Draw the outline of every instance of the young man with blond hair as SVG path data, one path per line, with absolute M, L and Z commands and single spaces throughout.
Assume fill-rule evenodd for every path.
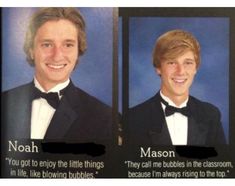
M 190 96 L 190 87 L 199 68 L 200 64 L 200 45 L 196 38 L 189 32 L 182 30 L 172 30 L 162 34 L 157 40 L 153 52 L 153 65 L 157 74 L 158 74 L 161 79 L 161 84 L 160 91 L 153 97 L 143 103 L 131 108 L 128 116 L 129 120 L 125 135 L 125 139 L 128 144 L 145 145 L 183 145 L 208 146 L 225 143 L 224 133 L 222 128 L 220 112 L 218 108 L 209 103 L 203 102 L 192 96 Z

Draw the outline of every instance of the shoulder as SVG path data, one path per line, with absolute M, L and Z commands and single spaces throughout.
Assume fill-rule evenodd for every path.
M 212 104 L 198 99 L 192 96 L 190 96 L 190 102 L 191 108 L 192 106 L 194 110 L 195 109 L 201 114 L 215 114 L 220 115 L 220 111 L 219 110 L 216 106 Z
M 129 109 L 128 115 L 131 121 L 133 119 L 137 121 L 142 122 L 139 120 L 149 120 L 151 119 L 153 115 L 159 114 L 161 112 L 160 101 L 158 99 L 157 95 L 154 96 L 143 102 Z
M 144 111 L 149 112 L 147 111 L 154 109 L 152 108 L 156 107 L 156 104 L 161 102 L 158 101 L 158 96 L 156 95 L 139 104 L 131 108 L 130 107 L 130 112 L 137 112 L 142 111 L 140 112 Z
M 72 93 L 68 94 L 67 97 L 70 101 L 71 102 L 75 105 L 77 104 L 79 107 L 79 105 L 83 105 L 83 108 L 88 109 L 90 109 L 90 111 L 95 110 L 99 111 L 106 110 L 110 110 L 111 108 L 111 107 L 99 100 L 95 97 L 89 94 L 83 90 L 75 86 L 73 86 L 73 90 Z
M 112 108 L 104 103 L 93 96 L 84 91 L 77 87 L 73 86 L 72 90 L 67 93 L 67 91 L 64 96 L 66 96 L 66 101 L 73 110 L 77 115 L 77 119 L 74 123 L 73 127 L 73 131 L 82 131 L 80 130 L 86 131 L 89 135 L 85 134 L 85 138 L 87 138 L 87 136 L 92 136 L 92 138 L 102 139 L 105 138 L 109 138 L 111 137 L 112 129 Z M 80 133 L 84 134 L 84 131 Z
M 7 90 L 3 92 L 4 94 L 17 92 L 29 89 L 31 87 L 32 83 L 31 81 L 30 83 L 24 84 L 11 89 Z
M 11 89 L 3 92 L 2 94 L 3 98 L 18 97 L 27 95 L 30 91 L 32 87 L 32 83 L 28 83 L 23 85 L 22 85 Z

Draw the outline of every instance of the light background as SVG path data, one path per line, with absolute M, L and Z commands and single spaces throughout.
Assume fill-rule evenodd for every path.
M 152 52 L 156 39 L 165 32 L 175 29 L 182 29 L 191 32 L 198 40 L 201 46 L 201 65 L 194 80 L 194 82 L 191 88 L 191 95 L 196 97 L 201 100 L 212 103 L 220 109 L 222 116 L 222 123 L 227 138 L 228 140 L 229 120 L 229 42 L 229 18 L 221 17 L 192 17 L 190 18 L 174 17 L 169 18 L 165 17 L 131 17 L 129 24 L 129 43 L 130 41 L 129 50 L 129 108 L 143 102 L 156 94 L 160 87 L 160 77 L 156 74 L 152 65 Z
M 72 74 L 72 80 L 74 84 L 105 103 L 111 106 L 112 104 L 112 84 L 113 42 L 113 16 L 112 18 L 113 8 L 79 8 L 86 22 L 86 28 L 88 48 L 85 54 L 80 59 L 80 63 Z M 2 91 L 7 90 L 32 81 L 32 79 L 34 72 L 34 68 L 30 67 L 26 60 L 23 47 L 24 38 L 29 18 L 37 8 L 3 8 L 2 11 Z

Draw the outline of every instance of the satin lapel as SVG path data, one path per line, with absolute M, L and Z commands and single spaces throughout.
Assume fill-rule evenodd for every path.
M 151 117 L 152 115 L 151 122 L 151 127 L 149 133 L 151 140 L 153 145 L 172 145 L 171 139 L 170 136 L 166 123 L 163 110 L 161 106 L 160 99 L 160 95 L 161 94 L 157 93 L 154 98 L 152 103 L 152 107 L 151 112 L 152 110 Z
M 69 103 L 66 97 L 61 101 L 61 102 L 53 117 L 45 135 L 44 139 L 52 139 L 54 140 L 59 139 L 63 139 L 70 127 L 76 119 L 77 117 L 77 115 Z
M 201 109 L 196 105 L 195 104 L 191 98 L 190 98 L 188 103 L 190 108 L 191 115 L 188 119 L 188 145 L 200 145 L 205 144 L 206 140 L 206 136 L 207 134 L 204 123 L 203 124 L 204 119 L 200 114 L 200 110 L 197 109 Z
M 77 118 L 78 116 L 76 112 L 74 111 L 73 106 L 77 104 L 77 103 L 73 101 L 74 93 L 74 87 L 73 85 L 69 85 L 71 86 L 68 91 L 65 94 L 61 100 L 60 104 L 55 113 L 53 117 L 45 135 L 44 139 L 49 139 L 58 140 L 63 139 L 73 123 Z

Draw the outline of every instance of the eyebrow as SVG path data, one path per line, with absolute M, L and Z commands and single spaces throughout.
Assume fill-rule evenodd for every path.
M 52 42 L 54 40 L 48 39 L 43 39 L 39 40 L 39 42 Z
M 186 58 L 185 61 L 195 61 L 195 59 L 190 58 Z
M 66 39 L 65 42 L 72 42 L 76 43 L 76 40 L 72 39 Z
M 39 42 L 52 42 L 55 40 L 51 39 L 43 39 L 39 40 Z M 67 42 L 76 43 L 76 40 L 72 39 L 67 39 L 62 42 Z

